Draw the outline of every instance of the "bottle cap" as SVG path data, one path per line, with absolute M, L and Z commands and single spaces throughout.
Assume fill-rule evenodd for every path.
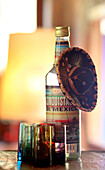
M 56 37 L 59 37 L 70 36 L 70 27 L 66 26 L 57 26 L 56 28 L 56 32 L 55 33 Z

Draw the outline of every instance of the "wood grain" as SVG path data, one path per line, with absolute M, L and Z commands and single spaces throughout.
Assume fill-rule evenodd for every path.
M 81 157 L 79 159 L 73 160 L 70 161 L 65 163 L 65 165 L 60 165 L 49 167 L 43 168 L 39 168 L 38 166 L 37 170 L 41 169 L 44 170 L 67 170 L 71 169 L 72 170 L 84 170 L 105 169 L 105 152 L 91 152 L 83 151 Z M 19 161 L 17 161 L 17 151 L 0 151 L 0 170 L 31 170 L 36 170 L 36 167 L 32 165 L 27 163 L 23 163 Z

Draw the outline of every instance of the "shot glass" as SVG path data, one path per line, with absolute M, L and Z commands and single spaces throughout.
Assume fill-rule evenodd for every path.
M 30 162 L 32 159 L 32 143 L 33 127 L 33 123 L 29 123 L 25 122 L 24 123 L 20 123 L 19 134 L 18 149 L 18 160 L 25 161 L 26 161 Z
M 52 164 L 52 160 L 53 154 L 55 150 L 54 137 L 55 139 L 54 125 L 48 124 L 40 124 L 36 126 L 34 126 L 34 152 L 33 156 L 34 154 L 33 160 L 35 165 L 38 166 L 42 167 L 43 166 L 51 166 Z
M 55 151 L 54 155 L 55 153 L 53 163 L 55 165 L 65 164 L 66 160 L 66 125 L 64 125 L 60 123 L 59 123 L 55 125 Z
M 18 146 L 18 161 L 22 161 L 22 141 L 23 143 L 22 139 L 22 135 L 23 129 L 22 131 L 23 127 L 23 124 L 25 123 L 20 123 L 19 128 L 19 133 Z

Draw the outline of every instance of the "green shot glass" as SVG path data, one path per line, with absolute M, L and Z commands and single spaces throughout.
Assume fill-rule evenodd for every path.
M 33 123 L 23 122 L 25 123 L 20 123 L 19 131 L 19 135 L 18 148 L 18 160 L 29 162 L 33 161 L 32 160 L 32 141 L 33 137 L 31 136 L 35 135 L 33 133 Z

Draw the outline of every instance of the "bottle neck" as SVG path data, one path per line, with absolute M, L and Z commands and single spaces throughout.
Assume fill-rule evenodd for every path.
M 70 42 L 69 38 L 71 37 L 68 36 L 66 37 L 56 37 L 55 50 L 55 56 L 54 65 L 58 64 L 57 63 L 57 61 L 61 53 L 65 50 L 70 47 Z

